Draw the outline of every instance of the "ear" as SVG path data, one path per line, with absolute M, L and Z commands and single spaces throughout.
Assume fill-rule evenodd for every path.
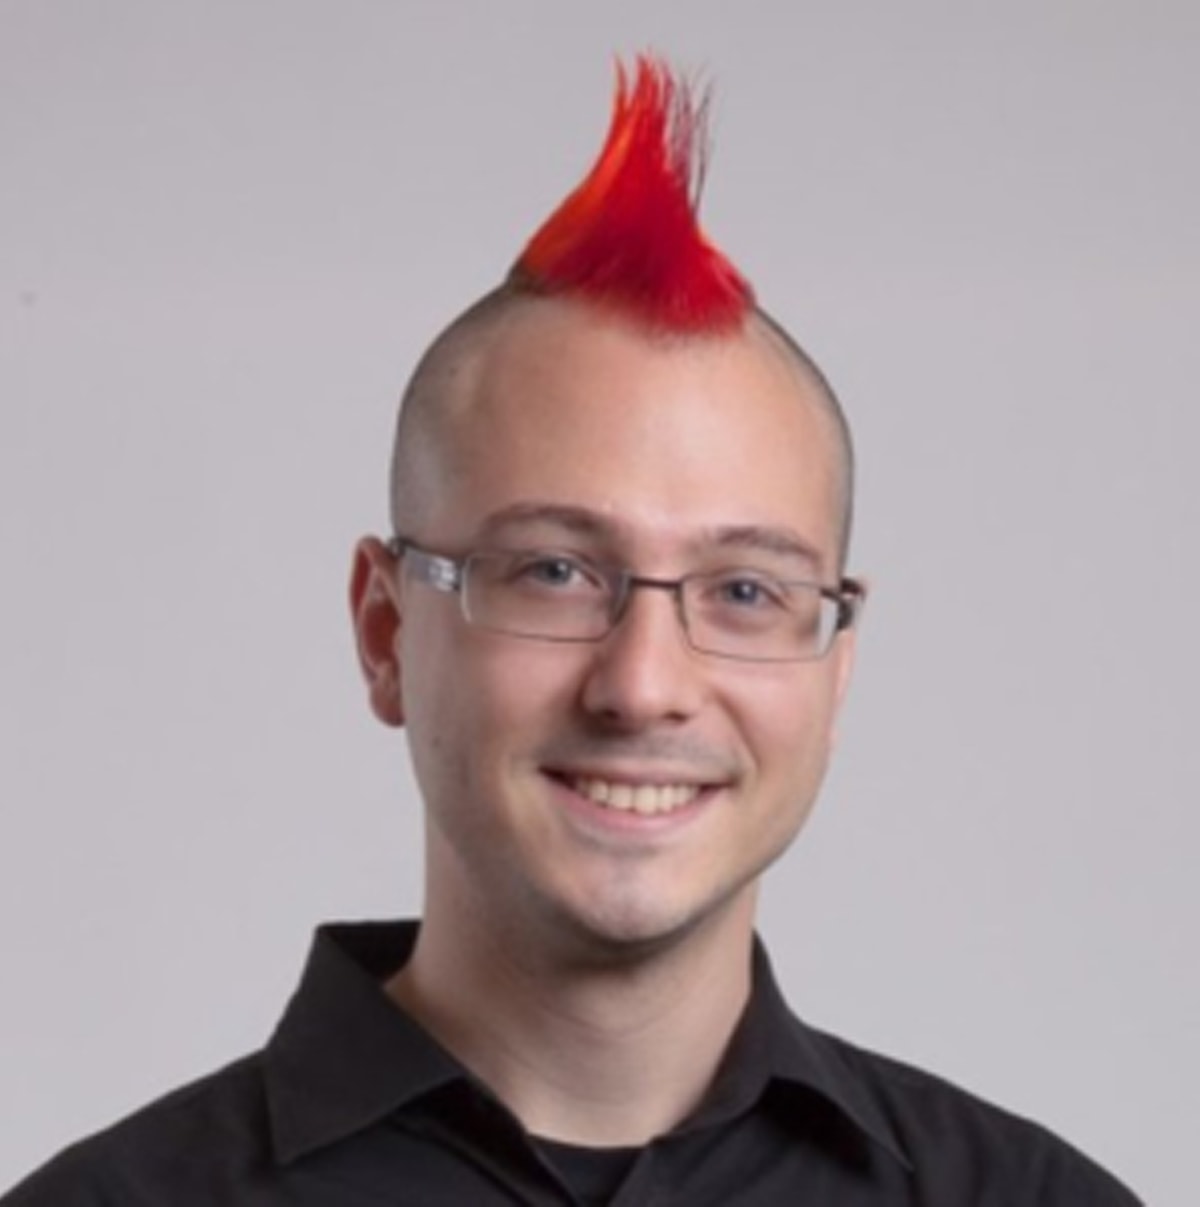
M 857 637 L 857 627 L 869 588 L 868 582 L 860 579 L 859 583 L 862 590 L 862 597 L 859 602 L 859 615 L 854 624 L 837 635 L 834 647 L 829 656 L 836 660 L 833 670 L 834 676 L 834 717 L 831 735 L 831 746 L 836 743 L 841 712 L 850 683 L 856 657 Z
M 400 590 L 394 557 L 376 537 L 364 537 L 356 545 L 349 588 L 349 598 L 359 660 L 372 710 L 385 725 L 403 726 L 404 718 L 400 686 L 401 673 L 399 643 L 401 623 Z

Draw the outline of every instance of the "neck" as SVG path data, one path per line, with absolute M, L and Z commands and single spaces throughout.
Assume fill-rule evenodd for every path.
M 411 960 L 387 985 L 394 999 L 505 1102 L 530 1132 L 566 1142 L 596 1146 L 638 1146 L 676 1125 L 696 1108 L 709 1085 L 749 996 L 753 893 L 748 894 L 670 945 L 626 959 L 535 957 L 535 943 L 506 940 L 487 925 L 442 927 L 436 914 L 426 916 Z

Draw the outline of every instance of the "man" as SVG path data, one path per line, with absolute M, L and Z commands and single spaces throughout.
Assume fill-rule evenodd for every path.
M 418 366 L 402 406 L 393 464 L 393 539 L 363 539 L 356 553 L 350 601 L 371 708 L 385 724 L 405 727 L 427 813 L 426 900 L 421 923 L 323 928 L 301 986 L 266 1050 L 180 1092 L 57 1159 L 3 1200 L 12 1207 L 93 1205 L 578 1204 L 1116 1205 L 1135 1203 L 1128 1191 L 1064 1143 L 935 1079 L 811 1030 L 789 1015 L 753 934 L 758 879 L 800 830 L 822 781 L 851 667 L 861 586 L 844 575 L 852 496 L 852 452 L 839 405 L 814 365 L 753 302 L 749 286 L 697 230 L 690 188 L 700 127 L 690 98 L 660 65 L 642 60 L 633 83 L 620 77 L 613 127 L 595 170 L 533 239 L 507 283 L 450 326 Z

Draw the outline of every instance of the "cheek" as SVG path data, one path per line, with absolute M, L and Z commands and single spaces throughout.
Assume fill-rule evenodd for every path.
M 494 777 L 502 771 L 502 765 L 527 757 L 569 716 L 577 674 L 571 650 L 460 627 L 454 632 L 414 643 L 406 683 L 406 708 L 413 739 L 434 755 L 459 760 L 458 780 Z
M 760 690 L 748 699 L 742 713 L 745 733 L 762 778 L 813 792 L 823 776 L 831 747 L 834 706 L 833 679 L 823 676 L 814 682 L 782 685 L 778 691 Z
M 435 611 L 414 608 L 412 617 L 402 630 L 400 652 L 400 688 L 409 747 L 414 770 L 425 800 L 433 806 L 460 793 L 468 768 L 461 752 L 471 746 L 475 722 L 472 716 L 475 694 L 465 680 L 470 666 L 456 655 L 461 641 L 455 625 Z

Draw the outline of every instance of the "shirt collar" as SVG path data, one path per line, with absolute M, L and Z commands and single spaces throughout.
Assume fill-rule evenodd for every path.
M 386 996 L 381 984 L 410 958 L 418 927 L 412 922 L 329 923 L 317 929 L 302 979 L 264 1053 L 264 1071 L 270 1123 L 277 1157 L 282 1164 L 360 1131 L 420 1096 L 466 1075 L 461 1066 Z
M 366 1128 L 413 1101 L 451 1083 L 468 1079 L 467 1071 L 386 995 L 381 984 L 407 961 L 416 942 L 417 922 L 331 923 L 318 928 L 301 981 L 264 1053 L 264 1070 L 269 1117 L 277 1160 L 284 1164 Z M 789 1084 L 813 1091 L 829 1102 L 855 1127 L 907 1167 L 911 1164 L 886 1116 L 846 1058 L 844 1045 L 799 1021 L 786 1006 L 761 943 L 755 941 L 753 995 L 736 1032 L 711 1095 L 690 1124 L 695 1127 L 742 1101 L 748 1108 L 769 1083 Z
M 841 1041 L 809 1026 L 791 1012 L 778 986 L 765 949 L 756 936 L 753 954 L 753 994 L 730 1048 L 729 1064 L 747 1071 L 758 1068 L 767 1081 L 791 1085 L 819 1093 L 859 1130 L 911 1171 L 913 1165 L 889 1118 L 866 1082 L 847 1057 L 853 1051 Z

